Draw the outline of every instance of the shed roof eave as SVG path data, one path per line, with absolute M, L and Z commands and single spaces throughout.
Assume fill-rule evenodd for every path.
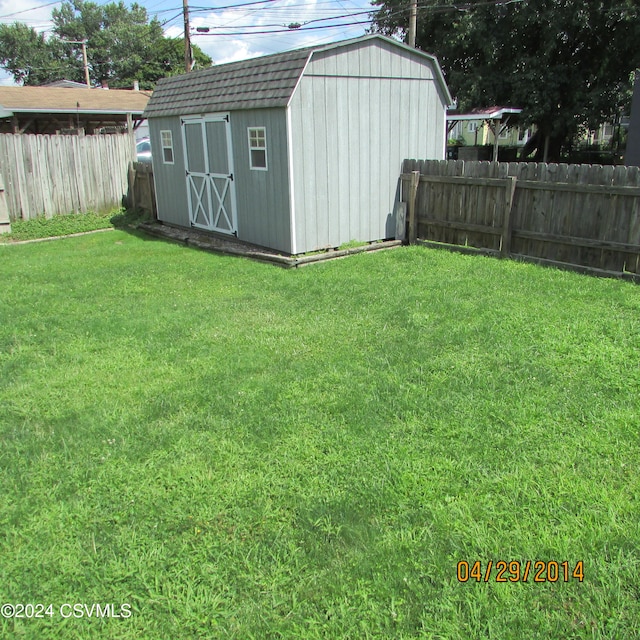
M 12 114 L 16 115 L 25 114 L 65 114 L 69 114 L 74 115 L 78 114 L 87 115 L 129 115 L 142 116 L 143 110 L 138 109 L 134 110 L 117 110 L 107 109 L 103 110 L 70 108 L 66 109 L 53 109 L 31 108 L 20 108 L 13 110 Z
M 315 51 L 311 50 L 309 54 L 302 70 L 297 80 L 293 89 L 290 94 L 285 106 L 287 110 L 288 110 L 297 91 L 308 67 Z
M 142 115 L 142 119 L 150 119 L 157 118 L 205 115 L 214 113 L 244 111 L 258 109 L 287 109 L 287 104 L 282 100 L 275 100 L 268 102 L 261 100 L 259 105 L 247 102 L 237 103 L 223 103 L 215 105 L 198 105 L 194 107 L 186 107 L 178 109 L 169 107 L 146 110 Z
M 490 120 L 497 120 L 501 119 L 505 116 L 512 115 L 517 115 L 522 112 L 522 108 L 510 107 L 504 107 L 493 110 L 480 110 L 476 112 L 470 112 L 462 114 L 447 113 L 447 121 L 467 121 Z

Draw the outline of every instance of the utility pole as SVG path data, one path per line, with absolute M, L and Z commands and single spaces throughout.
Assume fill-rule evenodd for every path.
M 91 88 L 89 73 L 88 65 L 87 48 L 87 40 L 77 41 L 61 40 L 61 42 L 72 44 L 78 44 L 82 45 L 83 64 L 84 68 L 85 82 L 87 88 Z
M 417 0 L 411 0 L 410 9 L 409 29 L 408 34 L 408 42 L 407 42 L 409 46 L 415 48 L 416 35 L 417 23 Z
M 89 73 L 88 64 L 87 49 L 86 45 L 88 41 L 84 40 L 81 43 L 82 47 L 83 59 L 84 70 L 85 76 L 85 82 L 88 88 L 91 88 Z
M 188 0 L 183 0 L 184 33 L 185 55 L 185 72 L 188 73 L 192 70 L 192 53 L 189 29 L 190 31 L 189 21 Z

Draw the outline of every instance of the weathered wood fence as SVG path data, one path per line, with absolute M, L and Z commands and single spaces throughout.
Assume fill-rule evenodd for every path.
M 613 274 L 634 279 L 640 279 L 640 169 L 635 167 L 547 164 L 404 160 L 402 173 L 403 199 L 406 204 L 409 242 L 443 243 L 461 248 L 473 248 L 489 253 L 605 274 Z
M 4 183 L 1 172 L 0 175 L 0 234 L 5 233 L 11 233 L 11 226 L 10 222 L 8 209 L 6 201 L 6 193 L 4 187 Z
M 157 216 L 157 209 L 153 171 L 151 163 L 134 162 L 129 164 L 128 179 L 128 186 L 127 207 L 145 212 L 155 219 Z
M 3 176 L 10 219 L 28 219 L 43 215 L 47 217 L 57 214 L 103 210 L 121 205 L 123 196 L 127 194 L 127 173 L 129 162 L 135 161 L 135 144 L 132 134 L 122 134 L 85 136 L 0 134 L 0 172 Z

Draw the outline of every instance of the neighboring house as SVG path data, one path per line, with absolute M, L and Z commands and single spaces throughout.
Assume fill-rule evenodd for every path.
M 615 132 L 615 125 L 610 122 L 605 122 L 595 130 L 589 132 L 587 139 L 588 144 L 594 145 L 598 145 L 602 147 L 606 146 L 610 144 Z
M 87 88 L 86 84 L 73 81 L 65 79 L 61 79 L 54 81 L 38 86 L 52 87 L 71 88 Z
M 497 134 L 497 145 L 513 147 L 525 145 L 532 133 L 530 129 L 518 125 L 518 117 L 522 109 L 510 107 L 500 107 L 496 106 L 482 109 L 475 109 L 465 113 L 459 113 L 454 110 L 449 111 L 447 117 L 449 127 L 448 140 L 456 140 L 467 146 L 473 146 L 496 145 L 496 132 Z
M 46 87 L 24 87 L 0 86 L 0 133 L 23 133 L 46 134 L 68 133 L 89 135 L 134 130 L 140 124 L 142 115 L 150 96 L 150 92 L 131 90 L 111 90 L 83 88 L 70 88 L 66 86 Z
M 170 224 L 237 236 L 241 240 L 292 254 L 340 245 L 351 240 L 372 241 L 395 236 L 395 221 L 392 214 L 402 162 L 405 158 L 444 159 L 446 142 L 446 108 L 452 101 L 436 58 L 386 37 L 373 35 L 224 65 L 160 80 L 144 114 L 149 122 L 159 219 Z

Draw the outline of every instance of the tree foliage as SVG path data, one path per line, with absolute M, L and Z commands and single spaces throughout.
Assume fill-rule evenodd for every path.
M 548 138 L 551 157 L 558 157 L 561 147 L 569 143 L 582 127 L 593 128 L 612 117 L 628 104 L 631 86 L 630 75 L 640 63 L 640 1 L 632 0 L 509 0 L 490 2 L 480 0 L 460 5 L 449 0 L 430 0 L 418 3 L 417 47 L 435 54 L 439 59 L 453 95 L 457 96 L 461 109 L 498 105 L 523 107 L 526 122 L 536 124 L 542 139 Z M 373 3 L 380 7 L 375 17 L 375 29 L 390 35 L 407 31 L 409 13 L 407 0 L 377 1 Z
M 16 82 L 27 84 L 43 84 L 60 78 L 65 66 L 62 59 L 61 43 L 46 41 L 43 35 L 39 34 L 33 29 L 21 23 L 16 23 L 12 25 L 0 24 L 0 65 L 12 74 Z
M 95 86 L 107 82 L 111 88 L 131 87 L 136 80 L 142 88 L 151 89 L 159 78 L 184 72 L 184 46 L 182 40 L 164 37 L 161 23 L 155 18 L 149 20 L 146 9 L 135 3 L 128 9 L 123 2 L 100 5 L 86 0 L 68 0 L 52 12 L 53 36 L 47 40 L 33 29 L 19 23 L 0 26 L 0 65 L 12 74 L 15 80 L 26 85 L 36 85 L 62 78 L 85 82 L 82 46 L 67 41 L 86 41 L 90 80 Z M 197 47 L 193 47 L 196 66 L 209 66 L 212 60 Z

